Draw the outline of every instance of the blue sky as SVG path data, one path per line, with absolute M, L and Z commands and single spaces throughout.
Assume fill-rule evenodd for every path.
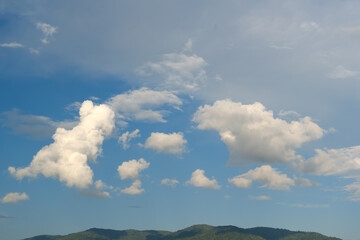
M 65 234 L 95 227 L 119 229 L 153 229 L 176 230 L 198 223 L 247 227 L 264 226 L 317 232 L 350 240 L 359 240 L 358 217 L 360 213 L 360 150 L 358 121 L 359 117 L 359 43 L 360 34 L 359 1 L 328 1 L 224 1 L 101 1 L 0 1 L 0 182 L 0 232 L 2 238 L 12 240 L 43 234 Z

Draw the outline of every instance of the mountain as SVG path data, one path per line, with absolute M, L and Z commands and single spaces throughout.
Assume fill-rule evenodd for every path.
M 290 230 L 260 227 L 245 229 L 232 226 L 218 226 L 216 227 L 208 225 L 195 225 L 175 232 L 148 230 L 144 231 L 134 230 L 117 230 L 93 228 L 80 232 L 62 236 L 42 235 L 24 239 L 25 240 L 341 240 L 338 238 L 328 237 L 318 233 L 310 232 L 290 231 Z

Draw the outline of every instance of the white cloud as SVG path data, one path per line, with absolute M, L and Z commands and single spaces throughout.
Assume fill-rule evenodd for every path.
M 295 166 L 297 170 L 301 171 L 301 172 L 327 176 L 332 175 L 343 175 L 348 174 L 354 171 L 360 171 L 360 146 L 354 146 L 352 147 L 336 149 L 325 149 L 323 150 L 319 149 L 315 149 L 316 154 L 317 155 L 305 161 L 297 162 Z
M 137 129 L 130 133 L 129 131 L 128 131 L 124 133 L 119 137 L 118 142 L 122 144 L 123 148 L 124 149 L 128 149 L 130 146 L 130 141 L 135 138 L 140 137 L 140 133 L 139 135 L 140 130 L 138 129 Z
M 145 148 L 148 148 L 153 149 L 159 152 L 162 152 L 172 154 L 180 154 L 184 152 L 187 141 L 183 136 L 182 132 L 177 133 L 165 134 L 166 133 L 152 132 L 150 136 L 146 141 L 144 145 Z
M 150 165 L 150 163 L 145 161 L 143 158 L 138 159 L 140 160 L 135 160 L 135 159 L 124 162 L 120 165 L 118 167 L 118 172 L 122 180 L 126 179 L 130 179 L 135 180 L 139 178 L 140 177 L 139 173 L 144 170 L 147 169 Z
M 200 187 L 210 189 L 220 189 L 220 186 L 214 178 L 210 180 L 210 179 L 205 176 L 205 171 L 200 169 L 198 169 L 193 172 L 190 180 L 186 182 L 188 183 L 186 184 L 190 184 L 196 187 Z
M 132 185 L 131 186 L 120 191 L 123 193 L 131 195 L 135 195 L 140 194 L 144 192 L 144 189 L 141 188 L 141 181 L 137 179 L 132 183 Z
M 278 115 L 280 116 L 284 116 L 282 117 L 292 115 L 297 117 L 301 115 L 295 111 L 287 111 L 281 110 Z
M 264 201 L 272 199 L 268 196 L 264 195 L 256 196 L 251 196 L 250 194 L 249 198 L 255 200 Z
M 193 47 L 193 41 L 192 39 L 188 39 L 186 43 L 185 44 L 183 51 L 184 52 L 191 52 Z
M 345 186 L 344 189 L 349 192 L 352 192 L 352 196 L 349 197 L 350 200 L 355 201 L 360 201 L 360 182 L 355 182 L 351 184 Z
M 115 127 L 114 120 L 114 112 L 106 105 L 99 105 L 95 106 L 91 101 L 84 101 L 80 109 L 80 121 L 77 126 L 70 130 L 62 128 L 58 128 L 53 136 L 54 142 L 42 148 L 34 157 L 30 165 L 24 168 L 19 168 L 9 167 L 9 172 L 18 179 L 26 177 L 35 177 L 40 174 L 49 177 L 58 178 L 61 182 L 65 182 L 68 187 L 75 186 L 79 188 L 87 188 L 92 182 L 93 173 L 87 162 L 89 160 L 96 161 L 97 156 L 101 155 L 102 149 L 102 145 L 104 138 L 110 136 Z
M 2 43 L 1 42 L 0 47 L 11 48 L 20 48 L 25 47 L 21 44 L 16 42 L 12 42 L 10 43 Z
M 13 203 L 24 200 L 28 200 L 29 198 L 27 194 L 25 192 L 20 194 L 21 193 L 15 192 L 10 193 L 6 194 L 6 196 L 2 198 L 1 202 L 4 203 Z
M 343 79 L 356 76 L 360 73 L 358 71 L 354 71 L 347 69 L 343 66 L 342 65 L 338 65 L 333 71 L 328 74 L 328 77 L 334 79 Z
M 182 105 L 182 101 L 178 97 L 172 93 L 168 91 L 156 91 L 145 88 L 142 88 L 138 90 L 129 91 L 129 92 L 117 95 L 108 100 L 107 103 L 117 114 L 118 118 L 124 121 L 129 120 L 135 120 L 157 122 L 167 122 L 163 117 L 168 112 L 165 110 L 154 110 L 166 105 L 177 108 Z
M 79 121 L 64 120 L 66 121 L 54 121 L 48 117 L 36 115 L 27 115 L 21 114 L 19 110 L 15 109 L 7 112 L 0 113 L 0 121 L 3 125 L 12 129 L 15 134 L 23 134 L 28 135 L 35 138 L 50 137 L 52 136 L 57 128 L 61 128 L 70 129 L 77 125 Z
M 190 92 L 198 90 L 202 86 L 204 85 L 207 79 L 206 72 L 204 69 L 207 65 L 206 61 L 201 57 L 200 57 L 195 54 L 191 55 L 187 55 L 184 53 L 171 53 L 162 55 L 162 60 L 158 62 L 149 62 L 140 67 L 135 70 L 136 73 L 143 76 L 150 76 L 156 74 L 165 78 L 159 83 L 156 84 L 166 89 L 167 89 L 179 92 Z M 184 49 L 188 51 L 192 49 L 192 41 L 188 41 Z
M 228 181 L 238 187 L 245 187 L 247 188 L 251 186 L 252 181 L 257 181 L 265 185 L 261 186 L 264 187 L 275 190 L 289 190 L 291 186 L 295 186 L 295 182 L 285 174 L 281 174 L 275 169 L 268 165 L 264 165 L 253 170 L 250 170 L 246 173 L 235 177 Z
M 161 181 L 161 185 L 172 186 L 170 187 L 175 187 L 179 182 L 178 180 L 174 179 L 164 178 L 166 179 L 162 179 Z
M 211 105 L 206 105 L 199 107 L 192 120 L 198 123 L 198 128 L 203 130 L 208 129 L 213 129 L 218 131 L 222 140 L 227 146 L 230 152 L 230 156 L 229 165 L 240 165 L 247 161 L 252 161 L 266 163 L 287 163 L 295 159 L 301 158 L 301 156 L 295 154 L 295 149 L 301 147 L 303 143 L 320 138 L 324 135 L 324 130 L 322 129 L 308 117 L 302 118 L 297 121 L 288 122 L 279 118 L 274 118 L 273 112 L 267 109 L 260 103 L 245 105 L 239 102 L 233 102 L 230 100 L 220 100 Z
M 41 39 L 42 43 L 46 44 L 49 43 L 49 38 L 52 37 L 53 34 L 57 32 L 57 27 L 51 25 L 46 23 L 38 22 L 36 25 L 37 29 L 41 30 L 43 33 L 44 37 Z

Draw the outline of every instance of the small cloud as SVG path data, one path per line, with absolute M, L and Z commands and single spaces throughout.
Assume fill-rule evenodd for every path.
M 353 193 L 351 194 L 353 195 L 348 198 L 352 201 L 360 201 L 360 182 L 354 182 L 354 183 L 347 185 L 344 187 L 344 190 Z
M 53 34 L 57 32 L 57 27 L 53 26 L 52 26 L 49 24 L 41 22 L 38 22 L 36 25 L 37 29 L 41 30 L 44 36 L 41 40 L 42 43 L 47 44 L 49 43 L 49 38 L 52 37 Z
M 0 44 L 0 47 L 9 48 L 21 48 L 25 46 L 21 44 L 16 42 L 12 42 L 10 43 L 4 43 Z
M 215 190 L 215 189 L 219 189 L 221 188 L 220 186 L 217 182 L 215 178 L 211 179 L 211 180 L 204 175 L 205 171 L 201 169 L 196 169 L 192 174 L 192 176 L 190 180 L 185 183 L 192 185 L 196 187 L 200 187 Z
M 39 55 L 40 51 L 39 53 L 39 50 L 33 48 L 29 48 L 29 52 L 32 54 Z
M 135 159 L 125 162 L 118 166 L 118 173 L 122 180 L 127 179 L 137 180 L 140 176 L 140 172 L 146 169 L 150 166 L 150 163 L 145 161 L 143 158 L 138 159 L 140 160 L 135 160 Z
M 264 195 L 256 196 L 252 196 L 250 195 L 249 197 L 250 199 L 262 201 L 270 200 L 272 199 L 268 196 Z
M 313 31 L 318 30 L 320 29 L 319 25 L 315 22 L 303 22 L 300 26 L 300 28 L 306 31 Z
M 275 44 L 269 46 L 272 48 L 278 50 L 292 50 L 293 48 L 288 46 L 282 45 L 273 45 Z
M 225 195 L 224 198 L 226 199 L 230 199 L 232 197 L 229 195 Z
M 139 134 L 140 130 L 138 129 L 137 129 L 130 133 L 129 131 L 128 131 L 124 133 L 118 138 L 118 142 L 122 144 L 124 150 L 128 149 L 130 146 L 130 142 L 132 139 L 142 136 Z
M 341 29 L 345 32 L 352 33 L 359 33 L 360 31 L 360 26 L 353 26 L 351 27 L 345 27 Z
M 293 204 L 279 202 L 276 204 L 283 206 L 293 207 L 300 208 L 329 208 L 330 206 L 330 204 L 303 204 L 299 203 Z
M 127 207 L 130 207 L 128 208 L 140 209 L 142 207 L 137 205 L 132 205 Z
M 342 65 L 338 65 L 333 71 L 328 74 L 328 77 L 334 79 L 343 79 L 356 76 L 360 73 L 358 71 L 354 71 L 347 69 L 343 66 Z
M 191 52 L 192 50 L 193 45 L 193 41 L 192 39 L 188 39 L 186 43 L 185 44 L 183 51 L 184 52 Z
M 293 116 L 298 117 L 301 115 L 295 111 L 289 111 L 281 110 L 278 115 L 283 117 L 286 116 L 292 115 Z
M 114 189 L 114 187 L 110 185 L 106 185 L 102 180 L 97 180 L 96 182 L 95 180 L 94 186 L 96 190 L 109 189 Z
M 137 179 L 137 180 L 134 181 L 131 186 L 120 191 L 123 193 L 131 195 L 136 195 L 140 194 L 144 192 L 144 189 L 141 188 L 141 181 Z
M 1 214 L 0 215 L 0 219 L 12 219 L 16 217 L 14 217 L 6 216 Z
M 290 187 L 295 185 L 295 182 L 285 174 L 281 174 L 280 172 L 273 168 L 269 165 L 264 165 L 253 170 L 249 170 L 247 173 L 237 176 L 228 181 L 236 186 L 242 188 L 249 188 L 253 181 L 257 181 L 265 185 L 261 186 L 264 187 L 275 190 L 290 190 Z
M 174 179 L 164 178 L 166 179 L 162 179 L 161 181 L 161 185 L 172 186 L 170 187 L 175 187 L 179 182 L 178 180 Z
M 144 145 L 145 148 L 148 148 L 156 150 L 156 151 L 171 154 L 182 154 L 185 150 L 185 146 L 187 142 L 187 140 L 185 140 L 182 132 L 168 134 L 157 132 L 152 132 L 150 136 L 146 141 Z
M 216 73 L 215 80 L 219 81 L 223 81 L 223 77 L 222 79 L 221 75 L 217 74 Z
M 293 178 L 295 182 L 296 186 L 303 187 L 309 187 L 316 186 L 320 186 L 320 184 L 316 182 L 314 182 L 308 179 L 304 178 L 302 178 L 294 176 Z
M 110 198 L 110 196 L 109 192 L 105 192 L 90 190 L 83 190 L 79 191 L 79 193 L 84 196 L 87 196 L 99 198 Z
M 20 194 L 21 193 L 15 192 L 10 193 L 6 194 L 6 196 L 2 198 L 1 202 L 4 203 L 15 203 L 21 201 L 30 199 L 29 198 L 29 196 L 24 192 Z

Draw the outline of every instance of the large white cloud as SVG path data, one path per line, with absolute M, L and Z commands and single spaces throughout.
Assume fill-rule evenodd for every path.
M 211 179 L 211 180 L 205 176 L 205 171 L 201 169 L 198 169 L 193 172 L 190 180 L 186 182 L 188 183 L 186 184 L 190 184 L 196 187 L 200 187 L 210 189 L 220 189 L 220 185 L 218 183 L 215 178 Z
M 207 64 L 205 60 L 201 57 L 197 56 L 196 54 L 190 55 L 183 53 L 170 53 L 162 55 L 162 60 L 158 62 L 149 62 L 140 67 L 136 68 L 136 73 L 145 76 L 155 75 L 160 75 L 164 78 L 159 85 L 166 89 L 173 90 L 179 92 L 191 92 L 197 90 L 205 84 L 207 78 L 205 68 Z M 186 51 L 190 51 L 192 47 L 192 41 L 188 41 L 184 49 Z
M 19 201 L 28 200 L 29 198 L 29 196 L 24 192 L 20 194 L 21 193 L 16 192 L 12 192 L 7 194 L 2 198 L 1 202 L 4 203 L 14 203 Z
M 222 140 L 227 146 L 230 152 L 231 157 L 229 161 L 229 165 L 239 165 L 247 161 L 253 161 L 265 163 L 287 163 L 294 159 L 300 158 L 300 156 L 295 154 L 295 149 L 301 147 L 303 143 L 323 137 L 324 131 L 317 124 L 312 121 L 310 117 L 305 117 L 295 121 L 288 122 L 279 118 L 275 118 L 273 112 L 265 109 L 262 104 L 257 102 L 253 104 L 245 105 L 239 102 L 234 102 L 228 99 L 216 101 L 213 105 L 206 105 L 199 107 L 192 120 L 198 123 L 198 128 L 203 130 L 208 129 L 213 129 L 219 132 Z
M 166 105 L 177 108 L 182 105 L 182 101 L 175 95 L 171 92 L 167 91 L 158 91 L 152 90 L 145 88 L 140 88 L 142 89 L 130 91 L 122 94 L 117 95 L 109 99 L 107 103 L 117 114 L 118 118 L 124 121 L 131 120 L 135 120 L 157 122 L 166 122 L 164 116 L 167 112 L 165 109 L 158 109 Z
M 162 152 L 172 154 L 181 154 L 185 150 L 185 146 L 188 140 L 184 139 L 182 132 L 168 134 L 157 132 L 153 132 L 150 136 L 146 141 L 144 145 L 145 148 L 148 148 L 153 149 L 159 152 Z
M 70 130 L 62 128 L 58 128 L 53 136 L 54 142 L 42 148 L 34 157 L 30 165 L 24 168 L 19 168 L 9 167 L 10 173 L 19 180 L 25 177 L 35 177 L 40 174 L 49 177 L 58 178 L 61 182 L 65 182 L 68 187 L 75 186 L 79 188 L 87 188 L 92 182 L 93 173 L 88 164 L 88 160 L 95 161 L 97 157 L 102 151 L 102 145 L 104 138 L 109 136 L 113 131 L 115 126 L 114 119 L 114 112 L 106 105 L 95 105 L 90 101 L 84 101 L 80 109 L 80 121 L 77 126 Z
M 118 167 L 118 172 L 122 180 L 127 179 L 137 180 L 140 176 L 140 174 L 139 173 L 150 166 L 150 163 L 145 161 L 143 158 L 138 159 L 140 160 L 133 159 L 126 162 L 124 162 L 120 165 Z
M 256 168 L 254 170 L 250 170 L 246 173 L 235 177 L 228 181 L 236 186 L 242 188 L 246 187 L 250 187 L 253 181 L 257 181 L 265 185 L 261 186 L 264 187 L 276 190 L 289 190 L 291 186 L 295 186 L 295 181 L 290 178 L 285 174 L 282 174 L 275 169 L 268 165 L 264 165 Z
M 323 149 L 325 150 L 317 149 L 315 150 L 316 154 L 315 156 L 305 161 L 301 161 L 296 164 L 296 169 L 302 172 L 311 174 L 328 176 L 331 175 L 345 175 L 350 174 L 355 171 L 360 172 L 360 146 L 353 146 L 353 147 L 334 149 Z

